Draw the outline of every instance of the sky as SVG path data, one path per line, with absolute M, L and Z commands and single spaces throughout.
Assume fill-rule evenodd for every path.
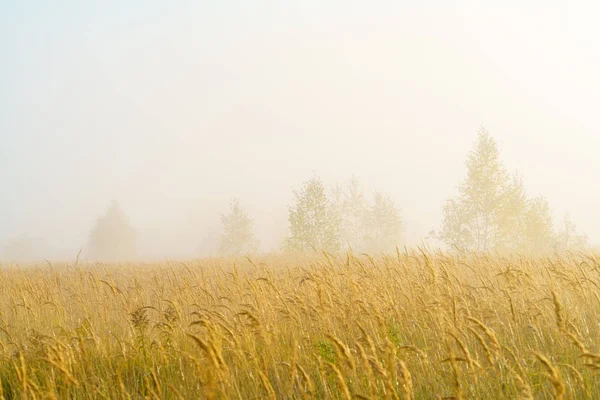
M 388 193 L 403 211 L 408 244 L 418 243 L 441 222 L 441 206 L 466 175 L 465 159 L 482 125 L 495 137 L 506 167 L 521 172 L 529 195 L 545 195 L 558 221 L 566 212 L 595 245 L 600 243 L 600 160 L 600 122 L 597 109 L 600 99 L 599 4 L 589 1 L 340 1 L 304 0 L 300 2 L 266 0 L 242 1 L 64 1 L 1 0 L 0 11 L 0 243 L 24 235 L 40 240 L 49 257 L 73 257 L 85 243 L 91 226 L 113 199 L 119 202 L 138 231 L 140 254 L 149 257 L 188 257 L 197 254 L 200 243 L 218 235 L 220 213 L 226 212 L 230 199 L 236 196 L 250 213 L 265 249 L 276 249 L 286 233 L 287 211 L 295 190 L 316 173 L 327 185 L 356 176 L 367 193 L 379 190 Z

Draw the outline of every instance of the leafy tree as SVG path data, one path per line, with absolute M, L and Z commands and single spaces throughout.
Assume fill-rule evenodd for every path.
M 373 205 L 369 209 L 368 219 L 367 250 L 373 252 L 387 252 L 392 251 L 395 247 L 401 243 L 403 232 L 403 221 L 399 210 L 390 197 L 379 192 L 375 192 Z
M 345 188 L 338 188 L 336 195 L 336 200 L 337 207 L 340 213 L 340 235 L 342 242 L 355 250 L 364 250 L 366 239 L 369 220 L 369 206 L 358 180 L 353 176 L 350 180 Z
M 93 259 L 100 260 L 123 260 L 133 258 L 136 252 L 136 234 L 134 229 L 132 228 L 126 215 L 118 203 L 114 200 L 110 205 L 105 215 L 98 219 L 89 236 L 88 249 L 88 256 Z
M 523 220 L 524 233 L 522 242 L 520 244 L 520 250 L 532 254 L 543 254 L 551 251 L 555 240 L 554 228 L 550 209 L 547 199 L 541 196 L 527 200 L 526 209 Z
M 557 235 L 556 240 L 556 250 L 561 251 L 581 251 L 587 249 L 589 245 L 587 236 L 583 234 L 578 233 L 575 225 L 570 218 L 569 214 L 565 214 L 563 221 L 563 225 Z
M 507 173 L 499 158 L 499 154 L 495 141 L 483 127 L 479 132 L 474 148 L 469 155 L 466 163 L 468 172 L 466 180 L 459 188 L 459 195 L 455 198 L 449 199 L 443 208 L 442 230 L 439 236 L 446 244 L 468 250 L 481 251 L 497 250 L 502 251 L 514 251 L 538 254 L 551 251 L 555 241 L 553 223 L 549 206 L 547 200 L 543 197 L 528 198 L 520 175 L 516 173 L 511 176 Z
M 497 246 L 496 247 L 505 250 L 522 251 L 522 243 L 526 240 L 525 217 L 528 206 L 528 201 L 523 182 L 522 175 L 515 173 L 507 183 L 503 194 L 501 198 L 500 207 L 497 211 L 499 236 Z
M 221 220 L 223 227 L 223 232 L 221 239 L 219 251 L 221 255 L 232 256 L 237 256 L 250 254 L 258 251 L 258 242 L 253 233 L 253 222 L 248 216 L 246 212 L 240 205 L 238 198 L 231 201 L 229 213 L 226 215 L 221 215 Z
M 495 142 L 486 129 L 481 128 L 474 148 L 469 155 L 466 164 L 468 170 L 466 179 L 459 189 L 459 198 L 448 200 L 443 209 L 444 216 L 440 238 L 448 244 L 476 251 L 485 251 L 495 248 L 501 239 L 500 225 L 502 204 L 505 200 L 506 189 L 509 183 L 509 177 L 499 158 L 499 153 Z
M 284 249 L 292 251 L 302 251 L 315 250 L 336 251 L 340 249 L 340 217 L 332 201 L 327 197 L 324 186 L 319 178 L 315 176 L 306 182 L 300 191 L 293 191 L 297 202 L 289 210 L 289 235 L 284 242 Z

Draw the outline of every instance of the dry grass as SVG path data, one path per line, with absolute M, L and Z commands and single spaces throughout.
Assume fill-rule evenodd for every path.
M 545 259 L 503 258 L 496 256 L 452 256 L 418 251 L 383 257 L 326 255 L 314 259 L 278 256 L 234 264 L 232 260 L 212 260 L 183 263 L 108 265 L 4 266 L 0 268 L 0 393 L 3 398 L 132 398 L 205 398 L 274 399 L 335 398 L 438 399 L 597 398 L 600 393 L 600 257 L 593 255 L 569 255 Z

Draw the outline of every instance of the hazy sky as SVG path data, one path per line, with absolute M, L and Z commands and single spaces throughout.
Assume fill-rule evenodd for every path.
M 546 195 L 558 219 L 568 210 L 580 230 L 588 234 L 594 244 L 600 242 L 600 123 L 598 107 L 600 103 L 600 9 L 596 2 L 566 1 L 339 1 L 305 0 L 292 2 L 268 0 L 240 1 L 48 1 L 2 0 L 0 8 L 0 241 L 23 234 L 42 239 L 55 254 L 75 254 L 85 241 L 92 223 L 113 198 L 119 201 L 140 233 L 140 252 L 152 256 L 188 255 L 207 233 L 218 228 L 218 218 L 234 195 L 248 208 L 267 247 L 275 244 L 285 232 L 286 211 L 292 192 L 316 172 L 327 184 L 356 175 L 368 193 L 377 188 L 391 194 L 403 211 L 410 240 L 414 242 L 439 225 L 442 204 L 465 176 L 464 160 L 482 124 L 495 136 L 507 168 L 521 170 L 529 195 Z

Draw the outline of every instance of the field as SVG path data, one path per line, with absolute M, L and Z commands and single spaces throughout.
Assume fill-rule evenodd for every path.
M 600 394 L 600 256 L 573 253 L 544 259 L 423 252 L 417 248 L 388 256 L 346 255 L 293 256 L 275 255 L 253 260 L 212 259 L 181 263 L 103 265 L 82 263 L 0 267 L 0 394 L 5 399 L 20 398 L 225 399 L 381 398 L 394 399 L 437 399 L 598 398 Z

